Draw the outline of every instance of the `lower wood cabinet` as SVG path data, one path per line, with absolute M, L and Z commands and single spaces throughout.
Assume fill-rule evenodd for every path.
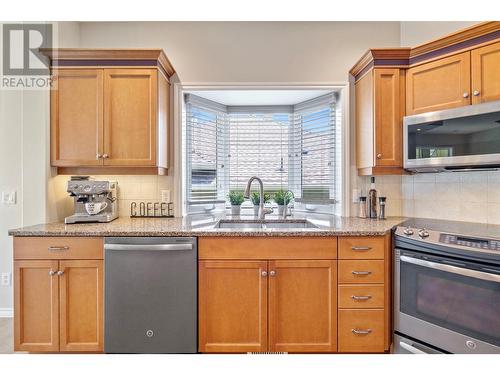
M 268 266 L 267 261 L 200 261 L 199 266 L 199 351 L 204 352 L 259 352 L 267 350 L 267 305 L 268 295 L 267 280 Z
M 357 352 L 361 353 L 374 352 L 384 352 L 384 338 L 385 332 L 384 313 L 384 309 L 341 309 L 339 312 L 339 334 L 339 352 Z
M 102 239 L 73 239 L 58 238 L 51 242 L 49 238 L 16 238 L 14 248 L 14 350 L 34 352 L 103 352 L 103 276 Z M 98 256 L 102 259 L 69 259 L 87 246 L 90 256 Z M 48 249 L 48 256 L 58 257 L 60 259 L 25 259 L 34 256 L 38 256 Z M 96 249 L 100 245 L 100 252 Z
M 229 260 L 222 261 L 202 260 L 199 264 L 199 352 L 261 352 L 265 351 L 280 352 L 335 352 L 337 348 L 337 283 L 336 260 L 285 260 L 263 261 Z

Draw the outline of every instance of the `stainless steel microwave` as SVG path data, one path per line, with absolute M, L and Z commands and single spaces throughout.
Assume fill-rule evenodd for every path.
M 500 168 L 500 101 L 494 101 L 480 104 L 404 117 L 403 123 L 404 129 L 403 145 L 404 155 L 404 168 L 414 172 L 438 172 L 485 168 L 485 169 Z

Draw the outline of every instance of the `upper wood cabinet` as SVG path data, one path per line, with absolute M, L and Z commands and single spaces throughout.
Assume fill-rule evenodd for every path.
M 95 69 L 69 69 L 54 72 L 58 90 L 51 90 L 51 158 L 53 166 L 94 166 L 102 164 L 102 159 L 98 156 L 103 154 L 103 71 Z
M 58 50 L 45 50 L 52 63 L 52 71 L 56 84 L 51 93 L 51 164 L 64 173 L 120 174 L 124 173 L 159 174 L 166 174 L 170 163 L 169 157 L 171 145 L 169 122 L 170 113 L 169 78 L 175 72 L 161 50 L 106 50 L 60 49 Z
M 470 66 L 470 51 L 437 60 L 410 68 L 407 73 L 406 108 L 406 114 L 410 115 L 452 108 L 470 104 L 472 96 L 470 86 L 471 73 Z
M 393 68 L 377 68 L 370 71 L 355 83 L 356 113 L 356 149 L 358 173 L 362 175 L 385 174 L 402 174 L 402 119 L 404 115 L 404 89 L 405 85 L 404 70 Z
M 158 98 L 157 71 L 152 69 L 104 69 L 104 88 L 104 165 L 117 166 L 155 166 L 156 162 L 157 116 Z
M 487 45 L 487 46 L 472 50 L 471 55 L 472 77 L 472 103 L 475 104 L 489 101 L 500 100 L 500 42 L 488 45 Z

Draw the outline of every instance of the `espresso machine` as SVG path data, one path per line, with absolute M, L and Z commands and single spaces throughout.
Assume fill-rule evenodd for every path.
M 67 185 L 67 191 L 70 196 L 74 198 L 74 214 L 64 219 L 66 224 L 80 223 L 99 222 L 105 223 L 110 222 L 118 217 L 117 186 L 117 182 L 105 181 L 97 181 L 93 180 L 87 176 L 72 176 Z

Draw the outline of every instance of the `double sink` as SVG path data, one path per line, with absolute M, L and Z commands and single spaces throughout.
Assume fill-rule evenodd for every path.
M 228 229 L 316 229 L 319 227 L 307 220 L 247 220 L 243 221 L 225 220 L 220 220 L 213 228 Z

